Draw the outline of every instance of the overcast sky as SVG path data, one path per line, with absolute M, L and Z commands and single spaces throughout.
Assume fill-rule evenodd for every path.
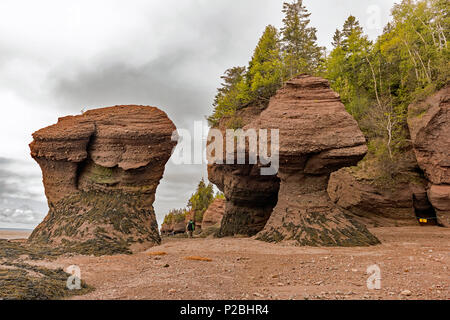
M 39 166 L 29 157 L 28 145 L 33 131 L 57 122 L 58 117 L 73 114 L 79 114 L 81 110 L 123 104 L 137 104 L 157 106 L 166 112 L 178 128 L 192 129 L 194 121 L 203 120 L 212 110 L 211 104 L 222 73 L 231 66 L 246 65 L 258 40 L 266 25 L 281 26 L 283 0 L 130 0 L 126 1 L 102 0 L 42 0 L 38 1 L 0 0 L 0 228 L 34 228 L 46 214 L 46 204 Z M 334 30 L 341 27 L 348 15 L 355 14 L 371 39 L 375 39 L 389 19 L 393 0 L 304 0 L 311 14 L 312 25 L 318 29 L 318 38 L 320 45 L 329 47 Z M 183 207 L 203 175 L 206 179 L 205 166 L 197 165 L 177 166 L 170 162 L 156 196 L 155 207 L 159 223 L 170 208 Z

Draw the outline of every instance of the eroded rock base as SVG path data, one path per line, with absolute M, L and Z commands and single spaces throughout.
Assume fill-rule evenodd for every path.
M 302 174 L 289 174 L 280 172 L 281 183 L 278 203 L 264 229 L 257 235 L 257 239 L 272 242 L 295 240 L 297 245 L 308 246 L 363 246 L 379 244 L 379 240 L 367 230 L 365 226 L 347 216 L 332 203 L 326 191 L 328 180 L 328 175 L 318 176 Z
M 55 207 L 51 208 L 43 222 L 34 230 L 28 240 L 33 243 L 52 244 L 64 247 L 66 252 L 100 255 L 124 254 L 140 249 L 162 243 L 157 228 L 156 220 L 152 219 L 154 215 L 153 209 L 139 207 L 140 200 L 134 196 L 121 193 L 80 192 L 76 195 L 64 199 L 58 202 Z

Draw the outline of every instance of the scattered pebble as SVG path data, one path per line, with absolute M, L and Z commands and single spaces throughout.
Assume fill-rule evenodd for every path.
M 406 296 L 411 296 L 412 294 L 413 293 L 409 290 L 403 290 L 401 293 L 401 295 Z

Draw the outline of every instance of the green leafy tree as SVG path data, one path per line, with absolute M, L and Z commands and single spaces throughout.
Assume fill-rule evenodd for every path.
M 236 129 L 240 127 L 238 119 L 233 118 L 237 110 L 245 107 L 251 104 L 257 103 L 263 107 L 267 106 L 270 97 L 282 86 L 283 80 L 283 68 L 280 53 L 280 46 L 277 28 L 269 25 L 266 28 L 255 49 L 251 60 L 247 68 L 239 67 L 228 69 L 222 77 L 224 81 L 218 91 L 213 104 L 214 108 L 214 112 L 208 119 L 210 125 L 216 126 L 222 118 L 227 117 L 231 118 L 228 125 Z
M 356 32 L 355 31 L 359 33 L 362 33 L 362 29 L 360 25 L 358 20 L 352 15 L 350 15 L 344 23 L 342 33 L 343 37 L 346 38 L 350 37 L 352 33 Z
M 276 28 L 271 25 L 267 26 L 257 45 L 247 68 L 239 67 L 228 69 L 222 78 L 224 81 L 219 89 L 213 104 L 214 110 L 212 115 L 207 118 L 211 126 L 217 126 L 222 118 L 230 118 L 225 126 L 236 129 L 242 127 L 242 120 L 235 115 L 237 110 L 256 104 L 263 108 L 267 106 L 270 99 L 282 85 L 284 81 L 302 73 L 319 74 L 323 73 L 325 49 L 317 45 L 317 30 L 310 26 L 310 15 L 304 6 L 302 0 L 297 0 L 291 3 L 283 3 L 283 10 L 284 16 L 281 36 Z
M 368 63 L 372 44 L 359 26 L 359 22 L 351 15 L 344 24 L 343 31 L 336 30 L 333 42 L 334 49 L 330 54 L 326 63 L 327 71 L 326 73 L 331 82 L 333 88 L 340 93 L 342 99 L 348 110 L 356 119 L 360 119 L 364 112 L 367 105 L 367 91 L 371 89 L 368 83 L 368 78 L 370 81 L 370 67 Z
M 447 41 L 449 37 L 449 1 L 433 0 L 423 0 L 419 1 L 403 0 L 392 8 L 392 21 L 388 23 L 375 43 L 368 41 L 355 17 L 350 16 L 344 24 L 342 31 L 338 30 L 333 41 L 333 50 L 327 58 L 327 77 L 335 90 L 339 92 L 347 109 L 358 121 L 369 141 L 370 149 L 376 157 L 387 159 L 393 163 L 402 157 L 402 152 L 408 148 L 407 109 L 410 103 L 424 98 L 448 83 L 450 58 Z M 392 164 L 387 167 L 392 169 Z
M 225 195 L 221 192 L 219 192 L 221 191 L 217 192 L 214 198 L 217 199 L 225 199 Z

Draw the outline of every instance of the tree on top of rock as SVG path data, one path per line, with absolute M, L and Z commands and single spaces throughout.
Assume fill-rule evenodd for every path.
M 364 33 L 358 22 L 354 16 L 349 16 L 345 22 L 342 31 L 337 30 L 333 39 L 333 44 L 334 48 L 327 60 L 327 76 L 331 83 L 334 90 L 340 93 L 342 100 L 346 106 L 348 111 L 359 121 L 365 111 L 361 108 L 367 104 L 365 98 L 372 82 L 369 60 L 369 54 L 372 44 Z
M 213 102 L 214 112 L 208 119 L 209 123 L 213 125 L 217 124 L 223 116 L 232 116 L 237 108 L 244 103 L 243 101 L 245 97 L 242 94 L 243 90 L 242 89 L 245 85 L 243 79 L 246 71 L 246 67 L 234 67 L 226 70 L 224 75 L 220 77 L 223 81 L 220 88 L 217 89 L 217 93 Z
M 315 73 L 320 65 L 323 49 L 317 45 L 317 30 L 313 27 L 309 27 L 310 19 L 310 15 L 304 5 L 302 0 L 297 0 L 292 3 L 284 3 L 282 12 L 286 15 L 283 20 L 284 27 L 281 29 L 282 39 L 282 48 L 284 55 L 284 62 L 286 69 L 286 73 L 285 78 L 290 78 L 300 73 Z
M 266 103 L 269 99 L 282 85 L 283 78 L 282 71 L 282 64 L 280 56 L 280 49 L 278 33 L 277 29 L 270 25 L 267 26 L 254 51 L 253 57 L 249 63 L 248 71 L 246 77 L 249 93 L 249 102 L 254 101 Z

